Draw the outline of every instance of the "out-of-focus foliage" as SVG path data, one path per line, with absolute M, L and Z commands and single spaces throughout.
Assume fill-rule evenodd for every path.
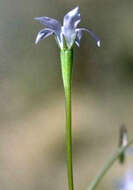
M 82 26 L 87 26 L 98 34 L 101 39 L 102 45 L 100 49 L 95 46 L 95 42 L 87 35 L 83 38 L 80 48 L 75 48 L 75 59 L 73 77 L 73 130 L 75 189 L 85 189 L 90 181 L 96 174 L 115 149 L 118 143 L 118 127 L 124 122 L 132 136 L 133 112 L 133 27 L 133 1 L 113 0 L 106 1 L 86 0 L 79 1 L 65 0 L 53 0 L 49 1 L 45 0 L 22 0 L 0 0 L 0 109 L 0 188 L 6 190 L 19 190 L 67 189 L 65 157 L 64 130 L 64 104 L 62 83 L 60 69 L 59 51 L 52 37 L 35 45 L 34 42 L 36 35 L 42 26 L 35 22 L 33 18 L 39 16 L 47 16 L 61 20 L 67 11 L 79 5 L 82 18 Z M 99 189 L 108 189 L 112 190 L 113 184 L 120 175 L 124 175 L 128 167 L 131 167 L 132 157 L 130 154 L 124 167 L 120 167 L 118 163 L 115 166 L 104 179 Z

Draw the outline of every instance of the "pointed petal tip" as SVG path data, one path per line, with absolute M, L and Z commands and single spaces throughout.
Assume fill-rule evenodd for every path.
M 37 44 L 38 43 L 35 39 L 35 44 Z
M 35 44 L 38 44 L 39 40 L 38 41 L 38 36 L 35 41 Z
M 66 15 L 67 17 L 69 14 L 70 17 L 77 16 L 79 13 L 79 7 L 77 5 L 76 7 L 70 10 Z M 64 17 L 65 19 L 65 16 Z
M 79 6 L 77 6 L 70 11 L 74 11 L 76 14 L 76 12 L 80 14 L 79 11 Z
M 79 10 L 79 6 L 77 6 L 73 9 Z
M 47 19 L 49 17 L 45 17 L 43 16 L 41 17 L 35 17 L 34 20 L 41 21 L 43 21 L 43 19 Z
M 34 17 L 36 18 L 32 18 L 36 21 L 37 21 L 41 22 L 42 18 L 43 17 Z
M 100 39 L 98 42 L 97 40 L 97 46 L 100 47 L 101 45 Z
M 40 31 L 37 35 L 37 36 L 35 40 L 35 44 L 39 44 L 38 43 L 41 39 L 43 34 L 40 34 Z
M 34 20 L 38 20 L 39 18 L 40 17 L 35 17 Z

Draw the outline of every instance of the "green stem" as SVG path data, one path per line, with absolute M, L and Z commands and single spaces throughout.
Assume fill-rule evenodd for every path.
M 72 73 L 73 55 L 73 51 L 71 50 L 61 50 L 61 55 L 60 53 L 61 61 L 62 75 L 64 87 L 65 94 L 66 112 L 66 136 L 67 154 L 67 166 L 68 184 L 68 188 L 69 190 L 73 190 L 73 175 L 72 158 L 72 140 L 71 123 L 71 85 Z
M 107 163 L 104 167 L 98 174 L 92 182 L 89 187 L 88 190 L 95 190 L 98 185 L 101 181 L 103 177 L 104 177 L 107 172 L 112 166 L 117 159 L 119 159 L 120 155 L 124 152 L 125 152 L 128 147 L 133 143 L 133 139 L 131 140 L 130 140 L 128 144 L 125 146 L 118 149 Z

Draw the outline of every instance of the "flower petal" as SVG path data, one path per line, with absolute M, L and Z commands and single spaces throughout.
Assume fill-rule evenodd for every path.
M 80 46 L 80 41 L 82 37 L 82 31 L 80 29 L 78 32 L 77 30 L 77 34 L 76 37 L 75 42 L 78 47 Z
M 40 23 L 46 26 L 46 27 L 51 29 L 57 32 L 58 30 L 58 32 L 61 31 L 61 25 L 58 20 L 48 17 L 37 17 L 34 19 L 40 22 Z
M 73 9 L 64 16 L 64 19 L 63 24 L 64 28 L 73 29 L 75 29 L 77 26 L 81 19 L 79 11 L 79 7 L 77 7 Z
M 57 38 L 58 44 L 59 42 L 60 48 L 62 46 L 61 31 L 61 25 L 58 20 L 48 17 L 36 17 L 35 20 L 39 21 L 39 22 L 47 27 L 47 29 L 52 30 L 53 30 L 53 31 L 55 34 Z
M 80 32 L 86 31 L 87 32 L 96 40 L 98 48 L 99 46 L 100 48 L 101 43 L 99 38 L 96 34 L 89 30 L 85 28 L 78 28 L 77 30 L 76 28 L 77 34 Z
M 46 28 L 44 29 L 42 29 L 37 35 L 35 42 L 36 44 L 42 39 L 44 39 L 49 36 L 53 34 L 55 32 L 53 30 Z
M 66 14 L 64 17 L 62 31 L 63 29 L 63 33 L 65 37 L 68 47 L 69 47 L 70 49 L 73 44 L 76 37 L 76 32 L 75 30 L 81 19 L 79 11 L 79 7 L 77 7 L 75 8 Z

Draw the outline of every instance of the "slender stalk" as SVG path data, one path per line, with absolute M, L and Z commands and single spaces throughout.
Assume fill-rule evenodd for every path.
M 69 190 L 73 190 L 73 175 L 72 158 L 72 139 L 71 122 L 71 85 L 72 73 L 73 55 L 73 50 L 61 50 L 61 55 L 60 53 L 61 61 L 62 75 L 64 87 L 65 94 L 66 112 L 66 136 L 67 154 L 67 166 L 68 184 L 68 188 Z
M 127 145 L 118 149 L 113 155 L 109 161 L 108 161 L 104 167 L 98 174 L 92 182 L 89 187 L 88 190 L 95 190 L 98 185 L 101 181 L 103 177 L 104 177 L 107 172 L 112 166 L 117 159 L 119 159 L 120 155 L 124 152 L 125 152 L 128 147 L 132 144 L 133 144 L 133 139 L 131 139 Z

